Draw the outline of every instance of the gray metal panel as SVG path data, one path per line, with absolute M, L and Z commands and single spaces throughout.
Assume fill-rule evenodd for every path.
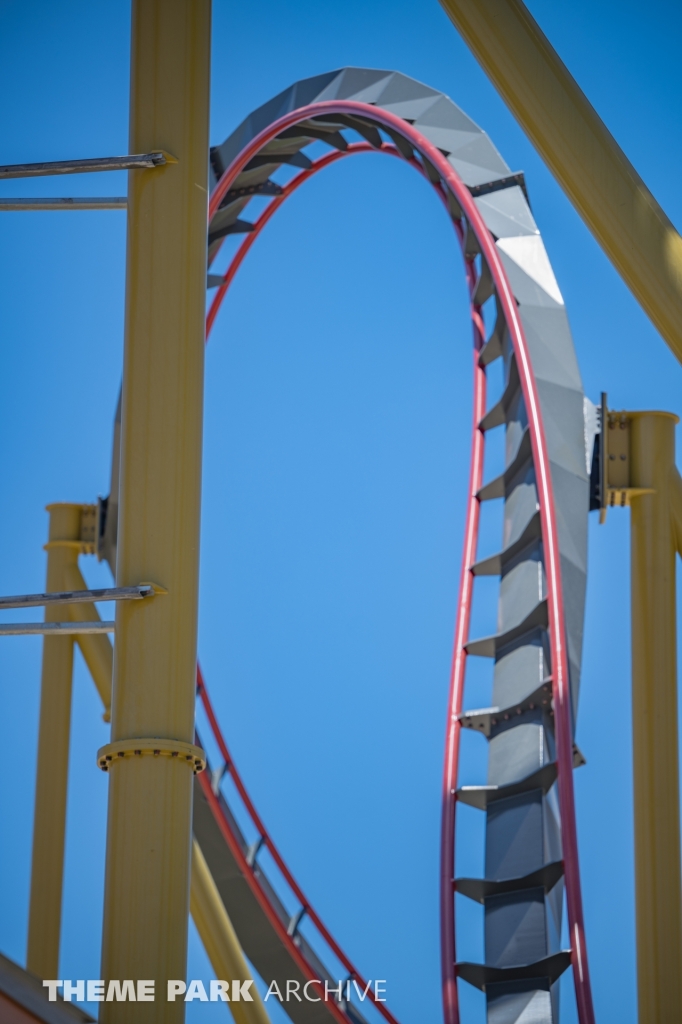
M 544 860 L 543 819 L 543 800 L 538 790 L 490 805 L 487 814 L 486 844 L 485 855 L 485 878 L 498 880 L 526 875 L 541 868 Z
M 540 709 L 521 715 L 519 723 L 515 721 L 504 723 L 495 730 L 489 741 L 488 784 L 506 785 L 526 777 L 536 770 L 539 764 L 543 764 L 550 760 L 546 755 L 547 746 L 545 740 L 545 721 L 543 713 Z
M 512 489 L 507 491 L 504 510 L 503 533 L 503 548 L 507 548 L 516 542 L 524 533 L 533 517 L 539 512 L 539 506 L 535 473 L 534 467 L 529 462 L 522 476 L 516 478 Z
M 538 541 L 517 556 L 515 562 L 504 567 L 501 579 L 498 618 L 498 629 L 500 633 L 506 632 L 525 619 L 530 613 L 546 596 L 546 584 L 541 542 Z
M 546 990 L 529 989 L 526 983 L 516 983 L 516 985 L 491 985 L 487 991 L 487 1011 L 489 1024 L 541 1024 L 552 1019 L 552 1009 L 550 992 Z
M 529 519 L 519 527 L 515 533 L 510 532 L 508 542 L 501 551 L 478 562 L 472 568 L 473 575 L 496 575 L 501 576 L 511 561 L 527 548 L 541 539 L 541 523 L 539 513 L 536 509 L 531 515 Z
M 500 653 L 496 660 L 493 679 L 493 704 L 503 707 L 522 701 L 529 691 L 540 685 L 545 678 L 551 674 L 548 637 L 545 631 L 538 631 L 531 636 L 521 639 L 516 645 Z
M 547 944 L 545 916 L 545 893 L 543 888 L 489 897 L 485 902 L 485 963 L 497 967 L 509 967 L 543 959 Z
M 488 228 L 495 237 L 505 237 L 515 234 L 535 234 L 539 232 L 521 187 L 517 185 L 512 187 L 487 194 L 476 198 L 475 202 L 486 222 Z

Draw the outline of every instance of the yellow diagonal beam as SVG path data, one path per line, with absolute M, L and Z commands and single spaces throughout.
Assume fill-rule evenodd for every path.
M 193 918 L 216 977 L 229 982 L 250 980 L 252 976 L 235 931 L 225 909 L 215 882 L 196 838 L 193 844 L 190 905 Z M 270 1024 L 269 1018 L 259 994 L 253 985 L 248 989 L 253 1001 L 231 1001 L 229 1005 L 236 1024 Z
M 678 359 L 682 362 L 682 238 L 597 114 L 521 0 L 440 0 L 441 4 L 591 231 Z
M 77 634 L 75 638 L 97 689 L 104 706 L 104 720 L 109 722 L 111 703 L 111 685 L 113 661 L 113 650 L 111 642 L 106 634 Z M 100 616 L 94 603 L 83 602 L 68 606 L 71 619 L 77 622 L 92 622 L 100 620 Z M 88 587 L 77 564 L 72 562 L 65 567 L 63 589 L 72 591 L 87 590 Z

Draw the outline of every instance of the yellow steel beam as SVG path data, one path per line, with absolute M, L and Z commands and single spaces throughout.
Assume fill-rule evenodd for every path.
M 190 910 L 202 942 L 215 972 L 215 977 L 229 982 L 250 980 L 252 976 L 237 937 L 198 842 L 194 838 L 193 843 L 190 895 Z M 76 640 L 83 649 L 82 641 L 94 639 L 101 642 L 91 648 L 88 644 L 82 652 L 96 687 L 106 709 L 110 705 L 111 683 L 111 665 L 114 651 L 107 635 L 77 635 Z M 245 1001 L 229 1005 L 237 1024 L 271 1024 L 259 993 L 251 987 L 252 1002 Z M 65 586 L 59 585 L 54 589 L 85 590 L 87 585 L 78 567 L 70 564 L 66 568 Z M 94 605 L 70 605 L 72 617 L 78 611 L 78 621 L 95 621 L 100 617 Z M 87 608 L 87 613 L 80 614 L 79 609 Z
M 178 162 L 129 175 L 126 319 L 123 384 L 117 585 L 153 580 L 169 592 L 151 602 L 121 602 L 117 607 L 111 741 L 151 740 L 155 749 L 194 740 L 194 724 L 203 381 L 207 207 L 210 38 L 210 0 L 132 0 L 130 143 L 133 152 L 164 150 Z M 102 1024 L 135 1022 L 177 1024 L 184 1019 L 184 1001 L 165 1002 L 167 980 L 185 978 L 189 905 L 192 802 L 192 764 L 172 756 L 117 757 L 110 770 L 102 965 L 102 978 L 155 979 L 157 995 L 155 1003 L 103 1002 Z
M 200 847 L 195 838 L 193 844 L 190 905 L 192 915 L 215 973 L 215 977 L 229 982 L 250 980 L 252 976 L 233 927 Z M 253 1001 L 231 1001 L 229 1005 L 236 1024 L 271 1024 L 259 993 L 252 984 L 249 991 Z
M 678 554 L 682 556 L 682 477 L 675 466 L 671 479 L 671 511 L 675 532 L 675 540 Z
M 630 424 L 630 483 L 633 488 L 650 489 L 654 492 L 631 496 L 631 570 L 634 809 L 639 1024 L 675 1024 L 682 1020 L 682 895 L 680 881 L 680 842 L 675 575 L 677 543 L 674 502 L 679 516 L 680 481 L 675 465 L 675 415 L 658 412 L 627 413 Z
M 585 222 L 678 359 L 682 362 L 682 238 L 605 126 L 523 3 L 517 0 L 440 0 L 441 4 Z
M 113 663 L 113 648 L 108 636 L 104 634 L 77 634 L 75 638 L 104 705 L 104 721 L 110 721 L 111 699 L 111 686 Z M 72 591 L 87 590 L 87 585 L 76 562 L 68 564 L 65 568 L 63 584 L 58 588 Z M 99 621 L 100 617 L 95 604 L 83 602 L 68 606 L 70 618 L 74 621 L 89 622 Z
M 27 955 L 27 969 L 40 978 L 58 979 L 69 749 L 73 661 L 73 636 L 44 637 L 43 647 L 40 713 Z M 66 567 L 76 564 L 81 545 L 81 504 L 63 504 L 48 505 L 50 516 L 47 550 L 47 591 L 63 590 Z M 59 621 L 63 616 L 63 606 L 47 605 L 45 621 Z

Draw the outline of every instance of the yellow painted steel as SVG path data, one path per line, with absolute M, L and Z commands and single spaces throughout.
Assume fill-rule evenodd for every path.
M 231 982 L 250 980 L 252 976 L 233 927 L 225 909 L 211 873 L 198 843 L 195 839 L 193 844 L 190 905 L 192 916 L 200 935 L 205 949 L 214 970 L 216 978 Z M 261 998 L 253 984 L 249 990 L 254 1002 L 232 1000 L 229 1005 L 236 1024 L 271 1024 Z
M 682 362 L 682 238 L 605 126 L 523 3 L 517 0 L 440 0 L 441 4 L 594 235 L 678 359 Z
M 681 493 L 679 475 L 675 466 L 675 415 L 659 412 L 627 413 L 630 423 L 630 482 L 633 487 L 650 488 L 655 492 L 631 497 L 632 672 L 636 899 L 639 1024 L 678 1024 L 682 1019 L 682 897 L 680 881 L 680 840 L 675 577 Z
M 27 955 L 27 968 L 39 978 L 58 979 L 69 750 L 74 636 L 44 637 L 43 648 L 40 713 Z M 61 503 L 48 506 L 50 515 L 47 551 L 47 591 L 62 590 L 66 568 L 76 564 L 80 547 L 82 505 Z M 63 616 L 64 606 L 47 605 L 45 621 L 59 621 Z
M 113 663 L 113 650 L 111 642 L 106 634 L 77 634 L 75 638 L 104 705 L 104 721 L 110 721 L 111 699 L 111 686 Z M 58 588 L 72 591 L 89 589 L 76 562 L 65 565 L 63 584 Z M 78 603 L 68 606 L 70 618 L 76 622 L 95 622 L 101 618 L 94 603 Z
M 682 478 L 676 467 L 671 477 L 671 510 L 675 531 L 675 539 L 678 554 L 682 555 Z
M 153 579 L 169 592 L 148 602 L 121 602 L 117 608 L 112 713 L 112 741 L 154 737 L 193 742 L 194 728 L 206 262 L 210 37 L 210 0 L 132 0 L 130 152 L 167 151 L 178 163 L 129 175 L 126 311 L 121 442 L 117 584 L 121 587 Z M 177 758 L 123 758 L 110 769 L 102 965 L 102 978 L 155 979 L 156 1002 L 103 1002 L 102 1024 L 174 1023 L 184 1020 L 184 1001 L 166 1002 L 167 980 L 185 978 L 190 878 L 192 796 L 192 767 Z
M 246 981 L 253 977 L 221 898 L 198 842 L 194 838 L 193 843 L 190 893 L 190 911 L 217 978 L 231 982 L 235 980 Z M 74 638 L 82 645 L 82 641 L 95 639 L 101 642 L 91 648 L 88 644 L 82 653 L 105 708 L 110 706 L 113 647 L 107 635 L 85 635 Z M 236 1024 L 270 1024 L 269 1018 L 258 992 L 252 987 L 253 1002 L 244 1001 L 230 1006 Z M 77 565 L 69 563 L 66 567 L 63 584 L 53 580 L 56 589 L 85 590 L 87 585 Z M 69 605 L 72 614 L 82 608 L 87 609 L 87 614 L 79 614 L 76 621 L 95 621 L 100 617 L 94 605 Z

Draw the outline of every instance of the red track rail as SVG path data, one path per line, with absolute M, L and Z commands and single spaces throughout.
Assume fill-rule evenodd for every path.
M 251 159 L 280 132 L 310 118 L 338 114 L 368 118 L 402 137 L 437 170 L 442 182 L 433 185 L 447 206 L 447 189 L 455 197 L 477 239 L 492 276 L 514 349 L 529 423 L 537 484 L 546 567 L 560 804 L 569 930 L 579 1024 L 594 1024 L 580 883 L 572 767 L 572 732 L 568 668 L 565 638 L 559 543 L 548 452 L 537 389 L 525 336 L 509 281 L 493 241 L 469 191 L 442 153 L 411 124 L 380 108 L 355 101 L 325 101 L 299 108 L 273 122 L 248 143 L 221 177 L 209 200 L 209 222 L 218 210 L 222 200 Z M 444 1024 L 459 1024 L 455 964 L 454 898 L 452 887 L 454 875 L 454 836 L 460 729 L 457 716 L 461 710 L 473 582 L 471 567 L 475 560 L 479 512 L 476 493 L 482 482 L 483 438 L 478 425 L 485 411 L 485 371 L 477 363 L 484 334 L 479 309 L 472 308 L 474 331 L 474 427 L 464 554 L 458 603 L 447 726 L 443 792 L 441 860 L 441 924 Z M 343 151 L 329 153 L 289 182 L 265 209 L 238 250 L 211 305 L 207 318 L 207 337 L 236 272 L 258 234 L 287 197 L 318 170 L 351 153 L 372 151 L 370 144 L 360 142 Z M 239 779 L 238 790 L 285 878 L 326 942 L 348 969 L 359 977 L 303 897 L 268 836 Z M 212 728 L 236 781 L 237 777 L 211 708 Z M 464 257 L 470 294 L 475 284 L 473 260 Z M 395 147 L 384 144 L 380 151 L 393 156 L 402 156 Z M 415 158 L 407 161 L 428 178 L 424 165 Z M 203 682 L 199 689 L 208 714 L 210 704 Z M 461 243 L 463 239 L 462 221 L 453 221 Z M 383 1005 L 376 1005 L 388 1020 L 394 1020 Z
M 469 635 L 474 579 L 471 568 L 476 559 L 481 504 L 476 496 L 483 483 L 484 435 L 479 425 L 486 411 L 486 370 L 479 365 L 479 356 L 484 340 L 484 333 L 479 311 L 474 309 L 478 316 L 473 316 L 474 334 L 473 368 L 474 382 L 472 445 L 464 544 L 457 610 L 446 736 L 442 804 L 440 885 L 441 907 L 441 964 L 443 984 L 442 997 L 446 1024 L 459 1020 L 458 992 L 453 967 L 456 960 L 455 925 L 453 886 L 455 858 L 455 825 L 456 803 L 452 796 L 456 786 L 459 757 L 461 729 L 459 715 L 462 709 L 467 653 L 465 648 Z M 470 281 L 470 294 L 475 283 Z

